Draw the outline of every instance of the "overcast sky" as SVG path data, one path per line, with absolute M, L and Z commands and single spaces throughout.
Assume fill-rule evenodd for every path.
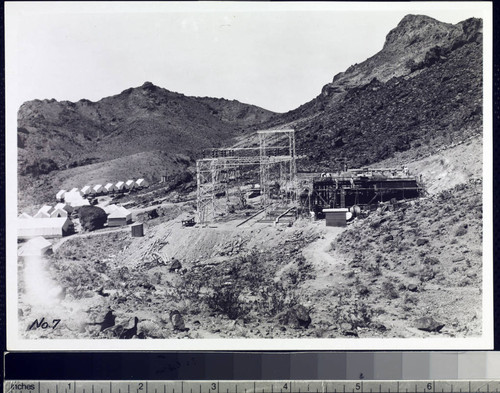
M 456 23 L 470 17 L 484 17 L 489 8 L 482 3 L 343 3 L 190 3 L 98 3 L 82 2 L 26 3 L 6 2 L 6 70 L 7 98 L 17 109 L 23 101 L 37 99 L 78 100 L 84 98 L 95 101 L 149 81 L 161 87 L 191 96 L 207 96 L 238 100 L 279 112 L 291 110 L 315 97 L 333 77 L 355 63 L 360 63 L 382 49 L 386 35 L 407 14 L 424 14 L 449 23 Z

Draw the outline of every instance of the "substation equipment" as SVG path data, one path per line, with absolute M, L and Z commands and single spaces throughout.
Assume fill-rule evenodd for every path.
M 297 203 L 297 176 L 295 142 L 295 131 L 291 129 L 257 130 L 258 146 L 211 149 L 208 153 L 209 157 L 197 160 L 197 213 L 198 223 L 204 223 L 213 222 L 216 217 L 229 212 L 231 196 L 241 198 L 245 191 L 242 189 L 252 174 L 258 174 L 258 184 L 254 184 L 254 191 L 258 191 L 262 208 L 268 213 L 272 209 L 278 206 L 289 206 Z

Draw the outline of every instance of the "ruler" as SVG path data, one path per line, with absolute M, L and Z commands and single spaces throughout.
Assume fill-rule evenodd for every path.
M 420 393 L 431 392 L 435 393 L 484 392 L 500 392 L 500 379 L 495 380 L 335 380 L 261 380 L 257 381 L 237 380 L 213 380 L 155 381 L 151 380 L 143 381 L 136 380 L 132 381 L 73 381 L 69 380 L 45 381 L 18 381 L 10 380 L 4 381 L 4 392 L 9 393 L 351 393 Z

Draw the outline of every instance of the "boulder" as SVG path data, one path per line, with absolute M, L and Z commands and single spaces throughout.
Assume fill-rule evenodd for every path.
M 417 239 L 417 243 L 416 241 L 417 246 L 422 246 L 428 243 L 429 241 L 429 240 L 424 238 L 421 238 Z
M 408 290 L 412 292 L 416 292 L 418 288 L 416 284 L 409 284 L 407 288 Z
M 417 329 L 430 332 L 439 332 L 445 325 L 445 324 L 438 322 L 431 317 L 422 317 L 416 320 L 415 321 L 415 325 Z
M 311 318 L 309 313 L 306 308 L 302 305 L 297 305 L 290 308 L 286 311 L 280 314 L 278 318 L 281 324 L 290 326 L 296 328 L 301 328 L 299 327 L 307 328 L 311 322 Z
M 184 321 L 182 316 L 178 310 L 175 310 L 170 313 L 170 321 L 172 324 L 174 330 L 179 331 L 185 331 L 186 329 Z

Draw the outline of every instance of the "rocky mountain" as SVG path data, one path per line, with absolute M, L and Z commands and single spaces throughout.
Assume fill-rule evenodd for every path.
M 224 99 L 189 97 L 156 86 L 148 82 L 97 102 L 82 100 L 75 103 L 51 100 L 35 100 L 23 104 L 18 113 L 18 141 L 20 186 L 45 188 L 47 193 L 70 182 L 77 173 L 81 182 L 100 181 L 126 166 L 130 176 L 155 176 L 162 167 L 168 174 L 187 169 L 205 148 L 249 142 L 255 129 L 282 127 L 295 127 L 297 151 L 304 157 L 297 163 L 300 171 L 333 171 L 346 161 L 351 168 L 389 160 L 402 154 L 406 162 L 426 156 L 436 149 L 482 134 L 482 20 L 473 18 L 454 24 L 444 23 L 423 15 L 407 15 L 387 36 L 382 50 L 360 64 L 355 64 L 333 78 L 315 99 L 287 113 L 276 114 L 258 107 Z M 52 176 L 49 180 L 39 176 Z
M 76 102 L 49 100 L 36 100 L 24 103 L 18 113 L 18 138 L 19 170 L 21 175 L 38 175 L 58 169 L 64 169 L 99 162 L 107 161 L 140 153 L 160 150 L 174 154 L 181 154 L 196 157 L 201 149 L 226 144 L 235 136 L 253 129 L 253 125 L 269 119 L 273 113 L 258 107 L 224 99 L 190 97 L 164 89 L 147 82 L 140 87 L 128 89 L 117 95 L 101 99 L 97 102 L 82 100 Z
M 289 125 L 297 130 L 297 146 L 307 158 L 301 161 L 302 170 L 328 170 L 335 166 L 335 161 L 347 160 L 352 167 L 366 165 L 391 157 L 397 152 L 413 149 L 416 154 L 429 148 L 449 144 L 482 132 L 482 20 L 472 18 L 454 25 L 440 22 L 427 16 L 408 15 L 388 34 L 382 50 L 362 63 L 351 66 L 344 72 L 336 75 L 331 83 L 324 86 L 320 95 L 296 109 L 275 118 L 265 126 Z

